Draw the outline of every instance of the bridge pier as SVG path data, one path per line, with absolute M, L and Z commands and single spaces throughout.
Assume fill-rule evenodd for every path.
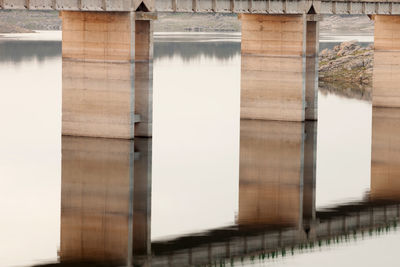
M 152 137 L 152 60 L 153 54 L 152 17 L 146 13 L 136 12 L 85 12 L 63 11 L 60 14 L 62 21 L 63 92 L 62 97 L 62 135 L 131 139 L 137 136 Z
M 374 22 L 374 57 L 373 80 L 372 102 L 373 106 L 380 107 L 400 107 L 400 91 L 398 87 L 400 80 L 400 16 L 382 15 L 373 15 Z
M 317 120 L 318 65 L 318 22 L 315 15 L 271 15 L 241 14 L 240 18 L 242 22 L 242 36 L 241 53 L 242 57 L 241 70 L 241 119 L 249 119 L 293 121 Z

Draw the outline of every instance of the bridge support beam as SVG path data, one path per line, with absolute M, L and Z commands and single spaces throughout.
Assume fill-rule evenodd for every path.
M 398 87 L 400 80 L 400 16 L 380 15 L 372 16 L 375 21 L 374 42 L 374 58 L 373 81 L 372 102 L 373 106 L 380 107 L 400 107 L 400 91 Z
M 318 62 L 318 21 L 307 21 L 308 15 L 263 15 L 241 14 L 242 26 L 242 43 L 241 52 L 242 56 L 241 75 L 241 119 L 281 120 L 286 121 L 302 121 L 306 119 L 317 120 Z
M 305 109 L 305 120 L 318 120 L 318 81 L 319 57 L 318 59 L 319 51 L 319 24 L 318 17 L 313 15 L 307 15 L 306 40 L 306 68 L 305 73 L 306 77 L 305 92 L 305 100 L 306 104 Z
M 61 15 L 63 27 L 62 40 L 63 73 L 62 128 L 62 135 L 131 139 L 136 136 L 152 137 L 152 58 L 153 54 L 152 31 L 152 18 L 132 12 L 82 12 L 62 11 Z

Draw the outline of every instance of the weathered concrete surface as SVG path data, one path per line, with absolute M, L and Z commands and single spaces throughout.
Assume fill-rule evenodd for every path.
M 63 22 L 62 45 L 63 68 L 62 131 L 63 135 L 132 139 L 135 136 L 152 136 L 152 59 L 153 55 L 152 26 L 152 21 L 136 21 L 135 13 L 125 12 L 120 13 L 112 12 L 69 12 L 63 11 L 61 15 Z
M 130 139 L 133 135 L 133 130 L 135 117 L 132 108 L 132 102 L 134 97 L 131 86 L 131 64 L 127 62 L 125 63 L 115 63 L 72 61 L 63 60 L 62 76 L 62 135 L 117 138 Z
M 305 100 L 306 104 L 305 109 L 305 120 L 318 120 L 318 74 L 319 52 L 319 21 L 307 21 L 306 30 L 306 51 L 305 90 Z
M 241 119 L 250 119 L 281 120 L 288 121 L 304 121 L 305 117 L 305 59 L 306 21 L 304 15 L 287 15 L 283 16 L 265 15 L 246 15 L 241 15 L 242 25 L 242 35 L 241 52 L 242 56 L 241 67 Z
M 142 20 L 136 21 L 135 42 L 134 85 L 135 99 L 134 106 L 135 114 L 140 114 L 140 122 L 135 125 L 134 132 L 135 136 L 148 137 L 152 136 L 153 97 L 153 62 L 152 64 L 153 56 L 153 22 L 150 20 Z
M 110 12 L 70 12 L 64 11 L 60 13 L 62 20 L 62 59 L 83 60 L 87 61 L 94 60 L 103 62 L 110 61 L 129 62 L 134 59 L 134 50 L 131 49 L 131 43 L 134 37 L 135 29 L 134 19 L 129 12 L 116 13 Z
M 399 88 L 400 80 L 400 16 L 388 16 L 378 15 L 374 17 L 375 23 L 375 31 L 374 35 L 375 39 L 374 46 L 374 59 L 373 82 L 373 91 L 372 102 L 373 106 L 386 107 L 400 107 L 400 92 Z

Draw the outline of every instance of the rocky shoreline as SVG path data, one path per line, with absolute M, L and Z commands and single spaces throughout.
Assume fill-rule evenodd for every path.
M 346 95 L 351 91 L 354 96 L 354 94 L 359 95 L 363 98 L 368 98 L 372 89 L 373 56 L 373 46 L 371 45 L 363 47 L 355 41 L 351 41 L 349 42 L 344 42 L 336 46 L 332 49 L 325 49 L 320 52 L 319 65 L 319 79 L 321 87 L 327 87 L 329 91 L 334 90 L 331 88 L 336 88 L 335 91 L 342 90 Z
M 365 84 L 365 85 L 370 84 L 372 80 L 373 58 L 373 46 L 362 47 L 355 41 L 348 42 L 344 42 L 336 46 L 332 49 L 325 49 L 320 52 L 319 67 L 320 80 L 330 82 L 341 82 L 339 81 L 347 82 Z

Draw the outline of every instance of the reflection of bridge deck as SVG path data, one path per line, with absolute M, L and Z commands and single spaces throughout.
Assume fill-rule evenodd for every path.
M 152 257 L 146 258 L 152 266 L 178 266 L 212 264 L 216 262 L 238 259 L 270 252 L 282 251 L 299 247 L 304 244 L 348 235 L 394 225 L 399 219 L 399 203 L 388 201 L 370 201 L 342 205 L 331 209 L 317 212 L 317 221 L 311 224 L 308 235 L 304 228 L 296 229 L 290 227 L 276 226 L 260 226 L 256 227 L 246 226 L 233 226 L 216 229 L 203 233 L 190 235 L 171 240 L 152 243 Z
M 322 243 L 321 240 L 341 239 L 360 232 L 384 228 L 396 224 L 400 216 L 399 150 L 400 114 L 397 110 L 373 108 L 371 184 L 369 196 L 360 202 L 339 205 L 333 208 L 317 211 L 315 201 L 316 171 L 316 123 L 301 123 L 249 121 L 241 121 L 238 216 L 235 225 L 210 230 L 168 240 L 151 242 L 151 226 L 152 150 L 151 139 L 124 140 L 64 137 L 62 141 L 61 239 L 59 258 L 62 266 L 80 266 L 73 263 L 92 262 L 117 262 L 117 266 L 125 265 L 144 266 L 193 266 L 215 264 L 270 253 L 275 256 L 289 250 Z

